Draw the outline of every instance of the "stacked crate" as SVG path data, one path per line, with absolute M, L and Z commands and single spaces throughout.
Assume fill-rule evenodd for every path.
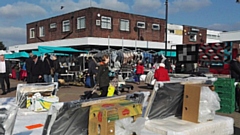
M 235 84 L 234 86 L 235 81 L 234 79 L 226 78 L 218 78 L 218 79 L 214 84 L 215 91 L 217 92 L 219 96 L 221 101 L 220 102 L 221 109 L 217 112 L 228 113 L 233 113 L 235 110 Z

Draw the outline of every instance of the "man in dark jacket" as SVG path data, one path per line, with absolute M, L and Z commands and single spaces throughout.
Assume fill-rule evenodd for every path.
M 39 80 L 42 80 L 43 70 L 43 64 L 41 60 L 35 55 L 31 58 L 33 58 L 33 64 L 31 69 L 32 77 L 32 83 L 37 83 L 42 81 Z
M 32 72 L 31 74 L 33 63 L 34 63 L 32 58 L 33 56 L 32 52 L 31 54 L 30 52 L 29 57 L 30 58 L 26 59 L 26 64 L 27 78 L 27 83 L 32 83 Z
M 53 56 L 52 59 L 54 70 L 54 82 L 58 82 L 58 78 L 60 71 L 60 66 L 59 62 L 57 58 L 57 56 Z
M 11 75 L 11 67 L 9 61 L 6 61 L 4 57 L 4 55 L 0 55 L 0 80 L 2 91 L 3 91 L 2 95 L 8 94 L 6 93 L 9 92 L 10 90 L 10 86 L 9 75 Z M 7 86 L 7 92 L 5 90 L 5 86 L 4 81 L 6 82 Z
M 48 83 L 52 82 L 52 76 L 55 74 L 51 74 L 51 69 L 53 68 L 53 64 L 52 60 L 51 60 L 49 55 L 47 54 L 45 54 L 45 57 L 43 63 L 43 67 L 42 71 L 43 69 L 44 80 L 47 84 Z
M 237 59 L 235 59 L 230 62 L 230 66 L 231 78 L 235 79 L 236 82 L 239 82 L 240 80 L 240 54 L 238 54 L 236 58 Z
M 239 82 L 240 80 L 240 55 L 239 53 L 236 57 L 236 59 L 235 59 L 230 62 L 230 66 L 231 78 L 235 79 L 235 82 Z M 236 112 L 237 110 L 239 113 L 240 102 L 240 92 L 238 87 L 237 86 L 235 95 L 236 101 L 236 106 L 237 104 L 236 108 Z
M 89 57 L 88 62 L 88 72 L 90 77 L 91 87 L 91 88 L 94 87 L 96 78 L 96 75 L 98 71 L 98 66 L 96 62 L 97 61 L 94 61 L 92 57 Z

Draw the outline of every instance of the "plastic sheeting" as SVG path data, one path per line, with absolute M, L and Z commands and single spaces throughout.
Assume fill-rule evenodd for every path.
M 212 121 L 205 122 L 201 123 L 194 123 L 178 119 L 179 118 L 173 117 L 169 117 L 165 119 L 154 120 L 150 120 L 145 123 L 145 127 L 146 129 L 159 135 L 232 135 L 234 131 L 233 127 L 234 121 L 232 118 L 228 117 L 220 116 L 216 115 L 214 120 Z
M 41 135 L 43 130 L 43 126 L 38 128 L 34 128 L 30 130 L 26 128 L 26 126 L 37 125 L 35 124 L 40 124 L 44 125 L 44 123 L 46 120 L 47 116 L 47 112 L 33 112 L 27 109 L 20 109 L 18 112 L 15 124 L 13 135 Z
M 60 103 L 56 103 L 52 105 L 48 113 L 47 119 L 44 126 L 43 135 L 87 135 L 88 133 L 88 127 L 89 115 L 90 107 L 81 107 L 82 102 L 95 101 L 104 98 L 95 98 L 97 99 L 85 100 L 68 102 Z M 141 96 L 136 98 L 133 97 L 129 100 L 135 101 L 133 102 L 146 103 L 143 101 L 148 100 L 144 97 L 148 97 L 148 93 L 140 92 Z M 129 97 L 133 96 L 129 93 Z
M 162 119 L 173 115 L 180 116 L 181 116 L 182 112 L 183 94 L 184 90 L 184 86 L 179 83 L 164 83 L 164 85 L 157 90 L 156 95 L 151 95 L 154 96 L 152 104 L 149 104 L 150 108 L 151 108 L 149 113 L 147 117 L 150 119 Z
M 80 107 L 82 102 L 80 101 L 73 101 L 71 102 L 59 103 L 53 104 L 48 114 L 47 119 L 44 126 L 43 135 L 86 135 L 88 134 L 87 129 L 88 131 L 89 112 L 90 108 L 88 107 Z
M 147 101 L 150 94 L 150 92 L 148 91 L 146 92 L 135 92 L 131 94 L 128 94 L 126 97 L 127 100 L 130 100 L 136 103 L 138 103 L 142 104 L 143 107 L 146 107 L 147 105 Z
M 140 135 L 141 131 L 141 130 L 138 129 L 143 129 L 145 125 L 144 124 L 146 120 L 143 118 L 139 118 L 135 121 L 134 122 L 132 117 L 128 117 L 130 118 L 126 118 L 115 121 L 115 135 L 131 135 L 135 133 L 135 134 Z
M 15 123 L 18 110 L 18 107 L 16 105 L 12 105 L 8 104 L 10 105 L 1 105 L 0 108 L 0 134 L 8 135 L 12 135 Z
M 217 93 L 209 89 L 211 88 L 208 87 L 202 87 L 201 90 L 200 100 L 199 111 L 198 122 L 205 122 L 209 120 L 213 120 L 215 115 L 215 112 L 220 109 L 220 98 L 219 98 Z
M 33 84 L 19 84 L 17 85 L 16 98 L 17 105 L 21 108 L 26 108 L 27 100 L 27 95 L 30 93 L 45 92 L 49 92 L 47 91 L 54 92 L 51 94 L 56 95 L 56 93 L 58 89 L 58 83 L 35 83 Z

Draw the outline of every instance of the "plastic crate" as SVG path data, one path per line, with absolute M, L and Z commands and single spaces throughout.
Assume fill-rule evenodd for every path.
M 220 102 L 220 105 L 224 106 L 228 105 L 233 106 L 235 106 L 235 98 L 230 99 L 226 98 L 222 98 Z
M 221 109 L 216 112 L 227 113 L 233 113 L 235 110 L 235 105 L 231 106 L 232 105 L 221 105 Z
M 231 93 L 217 92 L 220 99 L 228 99 L 235 100 L 235 91 Z
M 237 88 L 233 87 L 225 87 L 219 86 L 215 86 L 214 89 L 216 92 L 225 93 L 235 93 L 235 89 Z
M 214 86 L 220 86 L 225 87 L 229 87 L 233 86 L 234 88 L 235 79 L 225 78 L 218 78 L 216 82 L 214 82 Z

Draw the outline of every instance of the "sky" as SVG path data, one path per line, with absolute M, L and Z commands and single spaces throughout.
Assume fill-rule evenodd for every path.
M 26 24 L 35 21 L 44 19 L 58 15 L 85 8 L 91 6 L 109 9 L 126 12 L 137 14 L 150 16 L 160 18 L 165 18 L 165 0 L 0 0 L 0 41 L 2 41 L 5 46 L 17 45 L 26 43 Z M 203 27 L 210 29 L 215 30 L 231 31 L 240 30 L 240 3 L 236 3 L 236 0 L 168 0 L 169 6 L 168 23 Z M 64 6 L 63 10 L 60 6 Z

